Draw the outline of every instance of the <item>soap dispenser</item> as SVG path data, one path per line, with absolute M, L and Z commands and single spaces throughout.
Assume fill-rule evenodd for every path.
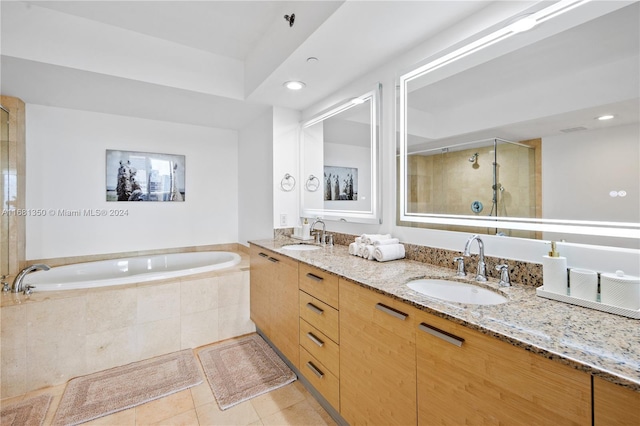
M 547 255 L 543 256 L 543 285 L 545 291 L 566 295 L 568 291 L 567 268 L 567 261 L 566 257 L 562 257 L 556 249 L 556 243 L 551 241 L 551 250 Z

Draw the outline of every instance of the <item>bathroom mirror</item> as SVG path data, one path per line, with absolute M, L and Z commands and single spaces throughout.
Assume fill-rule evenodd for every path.
M 300 142 L 301 162 L 301 188 L 302 216 L 362 223 L 380 223 L 379 166 L 379 103 L 381 86 L 379 84 L 371 91 L 344 101 L 301 124 Z
M 535 11 L 530 17 L 541 22 L 527 32 L 517 33 L 508 26 L 490 30 L 473 43 L 458 46 L 401 76 L 399 91 L 399 225 L 420 226 L 521 237 L 565 240 L 570 242 L 638 248 L 640 235 L 640 100 L 640 65 L 639 2 L 588 2 L 575 7 L 579 2 L 560 1 L 552 6 L 563 12 Z

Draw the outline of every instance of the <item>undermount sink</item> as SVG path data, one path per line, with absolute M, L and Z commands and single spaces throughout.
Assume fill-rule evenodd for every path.
M 307 244 L 293 244 L 291 245 L 287 245 L 282 247 L 282 249 L 288 250 L 299 251 L 306 251 L 317 250 L 321 248 L 318 246 Z
M 441 279 L 419 279 L 408 282 L 407 286 L 413 290 L 426 296 L 457 303 L 485 305 L 490 305 L 499 304 L 507 302 L 507 298 L 491 290 L 471 284 Z

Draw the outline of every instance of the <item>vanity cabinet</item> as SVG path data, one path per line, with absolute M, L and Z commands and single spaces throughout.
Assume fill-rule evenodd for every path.
M 598 377 L 593 377 L 594 426 L 618 425 L 624 425 L 635 426 L 640 425 L 640 393 L 604 380 Z
M 414 311 L 410 306 L 376 292 L 341 279 L 339 285 L 340 319 L 340 413 L 349 424 L 408 425 L 416 424 L 416 365 Z
M 250 315 L 255 324 L 288 359 L 294 366 L 299 367 L 299 316 L 298 293 L 298 262 L 280 254 L 252 245 L 250 253 Z
M 300 348 L 300 371 L 319 393 L 338 411 L 340 406 L 339 391 L 340 369 L 340 361 L 339 357 L 340 349 L 338 298 L 338 277 L 308 265 L 301 264 L 299 270 L 299 300 L 300 332 L 299 336 Z
M 526 418 L 526 423 L 555 425 L 562 424 L 591 425 L 591 389 L 590 376 L 583 372 L 516 347 L 484 334 L 436 316 L 419 311 L 416 324 L 418 411 L 418 425 L 443 424 L 521 424 Z

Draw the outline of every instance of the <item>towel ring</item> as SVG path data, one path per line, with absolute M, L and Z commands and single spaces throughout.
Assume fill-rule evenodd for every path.
M 292 191 L 295 187 L 296 181 L 294 177 L 288 173 L 286 173 L 280 183 L 282 190 L 288 192 Z
M 305 187 L 308 191 L 313 192 L 317 191 L 320 185 L 320 182 L 318 178 L 313 175 L 310 175 L 308 179 L 306 180 Z

